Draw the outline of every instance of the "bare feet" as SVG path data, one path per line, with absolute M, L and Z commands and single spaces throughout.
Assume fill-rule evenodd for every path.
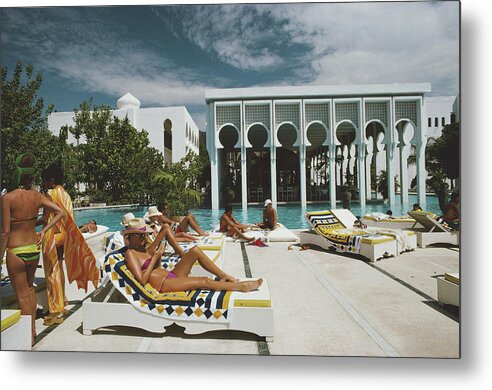
M 255 239 L 255 237 L 246 237 L 248 243 L 249 242 L 250 243 L 254 241 Z
M 247 292 L 252 291 L 257 289 L 262 285 L 263 281 L 261 278 L 260 279 L 253 281 L 249 281 L 239 282 L 240 286 L 241 284 L 241 290 L 239 291 Z

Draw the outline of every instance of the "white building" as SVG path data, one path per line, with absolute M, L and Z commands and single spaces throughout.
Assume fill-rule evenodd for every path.
M 199 129 L 185 107 L 170 107 L 140 108 L 140 101 L 128 92 L 117 101 L 117 109 L 113 110 L 112 114 L 117 117 L 122 119 L 127 116 L 131 124 L 139 130 L 143 129 L 147 131 L 149 135 L 150 146 L 155 148 L 163 154 L 166 163 L 177 162 L 182 158 L 190 151 L 199 154 Z M 54 112 L 48 118 L 48 127 L 53 133 L 58 135 L 61 127 L 65 125 L 74 126 L 74 112 Z M 75 144 L 76 141 L 72 134 L 69 134 L 68 142 Z M 79 143 L 86 142 L 82 136 Z
M 300 202 L 303 208 L 308 201 L 327 201 L 334 209 L 342 187 L 354 178 L 362 208 L 373 195 L 371 189 L 378 173 L 385 169 L 389 178 L 398 177 L 401 185 L 400 202 L 408 204 L 409 176 L 408 158 L 411 148 L 415 148 L 418 201 L 425 208 L 425 148 L 429 131 L 424 96 L 432 90 L 429 83 L 415 84 L 396 84 L 251 88 L 206 90 L 205 95 L 207 106 L 207 147 L 211 161 L 212 207 L 216 211 L 225 200 L 241 203 L 244 210 L 250 204 L 269 197 L 276 207 L 277 202 Z M 434 99 L 434 106 L 429 112 L 448 123 L 451 113 L 447 103 Z M 388 180 L 388 197 L 391 205 L 396 201 L 394 180 Z M 437 134 L 438 129 L 432 126 L 433 134 Z

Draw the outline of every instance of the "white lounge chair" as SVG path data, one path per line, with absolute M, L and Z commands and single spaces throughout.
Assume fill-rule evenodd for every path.
M 460 280 L 459 273 L 445 273 L 444 277 L 437 277 L 437 287 L 438 301 L 442 306 L 447 304 L 456 306 L 460 306 Z
M 341 222 L 331 211 L 319 211 L 307 213 L 306 216 L 313 230 L 300 232 L 300 245 L 310 244 L 318 246 L 324 249 L 334 249 L 338 252 L 360 255 L 372 262 L 384 257 L 395 256 L 398 254 L 397 243 L 395 239 L 386 235 L 370 233 L 360 229 L 347 228 Z
M 444 244 L 459 245 L 459 231 L 454 231 L 446 225 L 436 220 L 436 215 L 430 212 L 417 211 L 415 212 L 409 212 L 409 215 L 417 221 L 424 228 L 415 230 L 417 235 L 417 242 L 419 247 L 424 248 L 429 245 L 436 244 Z
M 410 230 L 414 228 L 423 227 L 412 218 L 408 216 L 395 217 L 391 217 L 386 215 L 380 216 L 370 215 L 366 215 L 360 219 L 366 225 L 372 227 L 386 228 L 395 229 Z
M 273 341 L 273 309 L 266 279 L 258 290 L 246 293 L 202 290 L 167 293 L 159 293 L 149 284 L 143 286 L 134 278 L 125 265 L 124 249 L 108 255 L 104 264 L 104 272 L 112 284 L 111 292 L 100 302 L 96 302 L 91 299 L 83 302 L 83 335 L 89 335 L 98 328 L 113 326 L 126 326 L 139 328 L 153 332 L 164 333 L 166 327 L 174 323 L 184 327 L 186 334 L 197 334 L 214 330 L 236 330 L 250 332 L 266 338 Z M 107 302 L 116 289 L 128 302 L 122 303 Z
M 368 226 L 365 230 L 371 233 L 375 233 L 394 237 L 397 242 L 398 254 L 408 251 L 415 250 L 417 247 L 417 237 L 415 231 L 391 228 L 389 226 L 383 227 Z M 353 227 L 357 220 L 356 216 L 348 209 L 337 209 L 331 211 L 341 222 L 346 227 Z

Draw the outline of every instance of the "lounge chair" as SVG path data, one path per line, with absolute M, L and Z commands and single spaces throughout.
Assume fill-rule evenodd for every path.
M 445 275 L 437 278 L 437 287 L 438 301 L 442 306 L 447 304 L 456 306 L 460 306 L 460 280 L 459 273 L 445 273 Z
M 423 227 L 417 223 L 414 219 L 408 216 L 395 217 L 391 217 L 385 214 L 368 214 L 361 218 L 361 221 L 366 225 L 372 227 L 386 228 L 395 229 L 410 230 L 417 227 Z
M 307 213 L 306 216 L 313 230 L 300 232 L 300 245 L 310 244 L 316 245 L 324 249 L 334 249 L 338 252 L 360 255 L 372 262 L 384 257 L 397 256 L 397 243 L 395 239 L 386 235 L 370 233 L 361 229 L 348 228 L 342 224 L 340 220 L 330 211 L 319 211 Z
M 97 229 L 96 231 L 91 233 L 87 232 L 86 233 L 82 233 L 83 237 L 87 240 L 92 239 L 101 235 L 107 232 L 110 229 L 106 226 L 100 225 L 97 225 Z
M 92 298 L 84 301 L 82 308 L 83 312 L 83 335 L 89 335 L 98 328 L 113 326 L 126 326 L 140 328 L 152 332 L 164 333 L 166 327 L 174 323 L 185 328 L 185 334 L 197 334 L 213 330 L 235 330 L 249 332 L 265 337 L 269 340 L 273 340 L 273 310 L 268 285 L 265 279 L 258 290 L 246 293 L 202 290 L 165 293 L 159 293 L 149 284 L 142 286 L 129 271 L 124 262 L 125 247 L 106 256 L 103 272 L 107 275 L 112 284 L 111 290 L 101 302 L 94 302 Z M 111 295 L 116 291 L 128 301 L 124 303 L 109 302 Z
M 417 242 L 419 247 L 424 248 L 429 245 L 436 244 L 449 244 L 459 246 L 459 232 L 453 230 L 446 225 L 436 220 L 436 216 L 434 213 L 421 211 L 417 211 L 415 212 L 409 212 L 409 215 L 424 227 L 420 229 L 415 229 L 417 236 Z
M 417 239 L 415 231 L 391 228 L 389 226 L 383 227 L 368 226 L 365 230 L 370 233 L 375 233 L 394 237 L 397 242 L 398 254 L 408 251 L 415 250 L 417 247 Z M 340 221 L 345 227 L 353 227 L 357 220 L 354 214 L 349 209 L 337 209 L 331 211 Z
M 1 350 L 31 350 L 31 316 L 27 315 L 21 315 L 21 310 L 9 310 L 1 309 L 1 334 L 0 338 L 1 342 Z

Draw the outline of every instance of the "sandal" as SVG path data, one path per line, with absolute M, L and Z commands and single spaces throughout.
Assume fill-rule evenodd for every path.
M 44 317 L 43 325 L 45 326 L 49 326 L 58 325 L 64 322 L 63 314 L 51 314 Z

